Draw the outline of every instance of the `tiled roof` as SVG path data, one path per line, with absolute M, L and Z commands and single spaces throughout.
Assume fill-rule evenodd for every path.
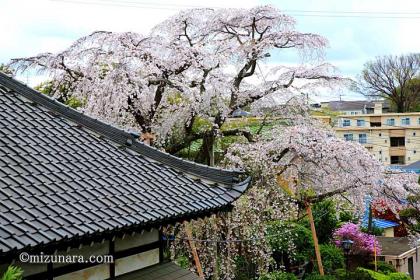
M 420 161 L 417 161 L 412 163 L 408 165 L 395 166 L 391 168 L 401 170 L 407 172 L 413 172 L 419 174 L 420 174 Z
M 377 239 L 381 246 L 381 255 L 384 256 L 398 256 L 412 249 L 410 245 L 410 240 L 406 237 L 388 237 L 378 236 Z
M 72 240 L 83 237 L 98 237 L 120 230 L 153 226 L 204 215 L 227 207 L 244 192 L 248 185 L 249 179 L 240 182 L 241 172 L 212 168 L 182 160 L 137 142 L 131 134 L 86 116 L 51 99 L 0 73 L 0 255 L 37 246 Z
M 374 103 L 376 102 L 371 101 L 364 100 L 360 101 L 332 101 L 328 102 L 328 105 L 331 110 L 336 111 L 345 111 L 358 110 L 362 110 L 368 108 L 374 108 Z M 388 102 L 382 100 L 383 108 L 389 108 L 389 106 Z
M 154 266 L 123 275 L 116 278 L 118 280 L 199 280 L 200 278 L 192 272 L 182 268 L 171 262 L 160 264 Z

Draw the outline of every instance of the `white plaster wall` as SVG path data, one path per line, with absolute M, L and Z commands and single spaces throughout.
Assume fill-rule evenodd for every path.
M 143 268 L 159 263 L 159 248 L 155 249 L 138 254 L 119 259 L 116 260 L 115 265 L 115 272 L 116 276 L 123 274 Z
M 123 238 L 116 238 L 115 243 L 115 252 L 120 251 L 131 248 L 147 244 L 155 242 L 159 240 L 159 231 L 155 229 L 154 229 L 150 231 L 144 231 L 142 234 L 138 233 L 133 236 L 134 235 L 127 235 Z
M 81 270 L 71 273 L 56 277 L 53 279 L 60 280 L 102 280 L 107 279 L 110 277 L 109 272 L 109 265 L 107 264 L 102 264 L 100 265 L 99 265 Z

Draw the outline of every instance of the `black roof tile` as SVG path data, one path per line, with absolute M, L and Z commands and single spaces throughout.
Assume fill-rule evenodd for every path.
M 132 230 L 133 226 L 143 228 L 164 224 L 193 217 L 200 217 L 228 206 L 245 191 L 250 179 L 239 182 L 240 172 L 207 167 L 179 159 L 136 141 L 131 134 L 84 115 L 53 100 L 0 73 L 0 255 L 35 246 L 78 237 L 109 233 L 116 229 Z M 126 147 L 127 140 L 132 143 Z

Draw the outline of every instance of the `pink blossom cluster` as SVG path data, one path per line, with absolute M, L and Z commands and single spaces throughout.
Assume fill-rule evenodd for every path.
M 333 236 L 337 247 L 342 247 L 342 241 L 346 240 L 350 240 L 354 242 L 351 249 L 351 254 L 359 255 L 368 254 L 374 254 L 375 248 L 376 245 L 376 254 L 381 254 L 381 247 L 377 239 L 374 235 L 370 235 L 366 233 L 362 233 L 358 225 L 353 223 L 345 223 L 339 228 L 334 232 Z

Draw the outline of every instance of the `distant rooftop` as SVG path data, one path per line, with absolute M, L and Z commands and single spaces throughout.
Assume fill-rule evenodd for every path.
M 402 166 L 396 166 L 392 169 L 399 169 L 408 172 L 414 172 L 418 174 L 420 174 L 420 161 L 417 161 L 408 165 Z
M 386 110 L 389 110 L 390 106 L 388 101 L 375 101 L 361 100 L 359 101 L 335 101 L 323 102 L 321 103 L 321 107 L 329 107 L 330 110 L 335 111 L 352 111 L 365 110 L 369 111 L 374 109 L 374 104 L 379 102 L 382 103 L 382 108 Z
M 410 245 L 410 240 L 406 237 L 386 237 L 378 236 L 377 238 L 382 248 L 381 253 L 382 256 L 399 256 L 413 249 Z

